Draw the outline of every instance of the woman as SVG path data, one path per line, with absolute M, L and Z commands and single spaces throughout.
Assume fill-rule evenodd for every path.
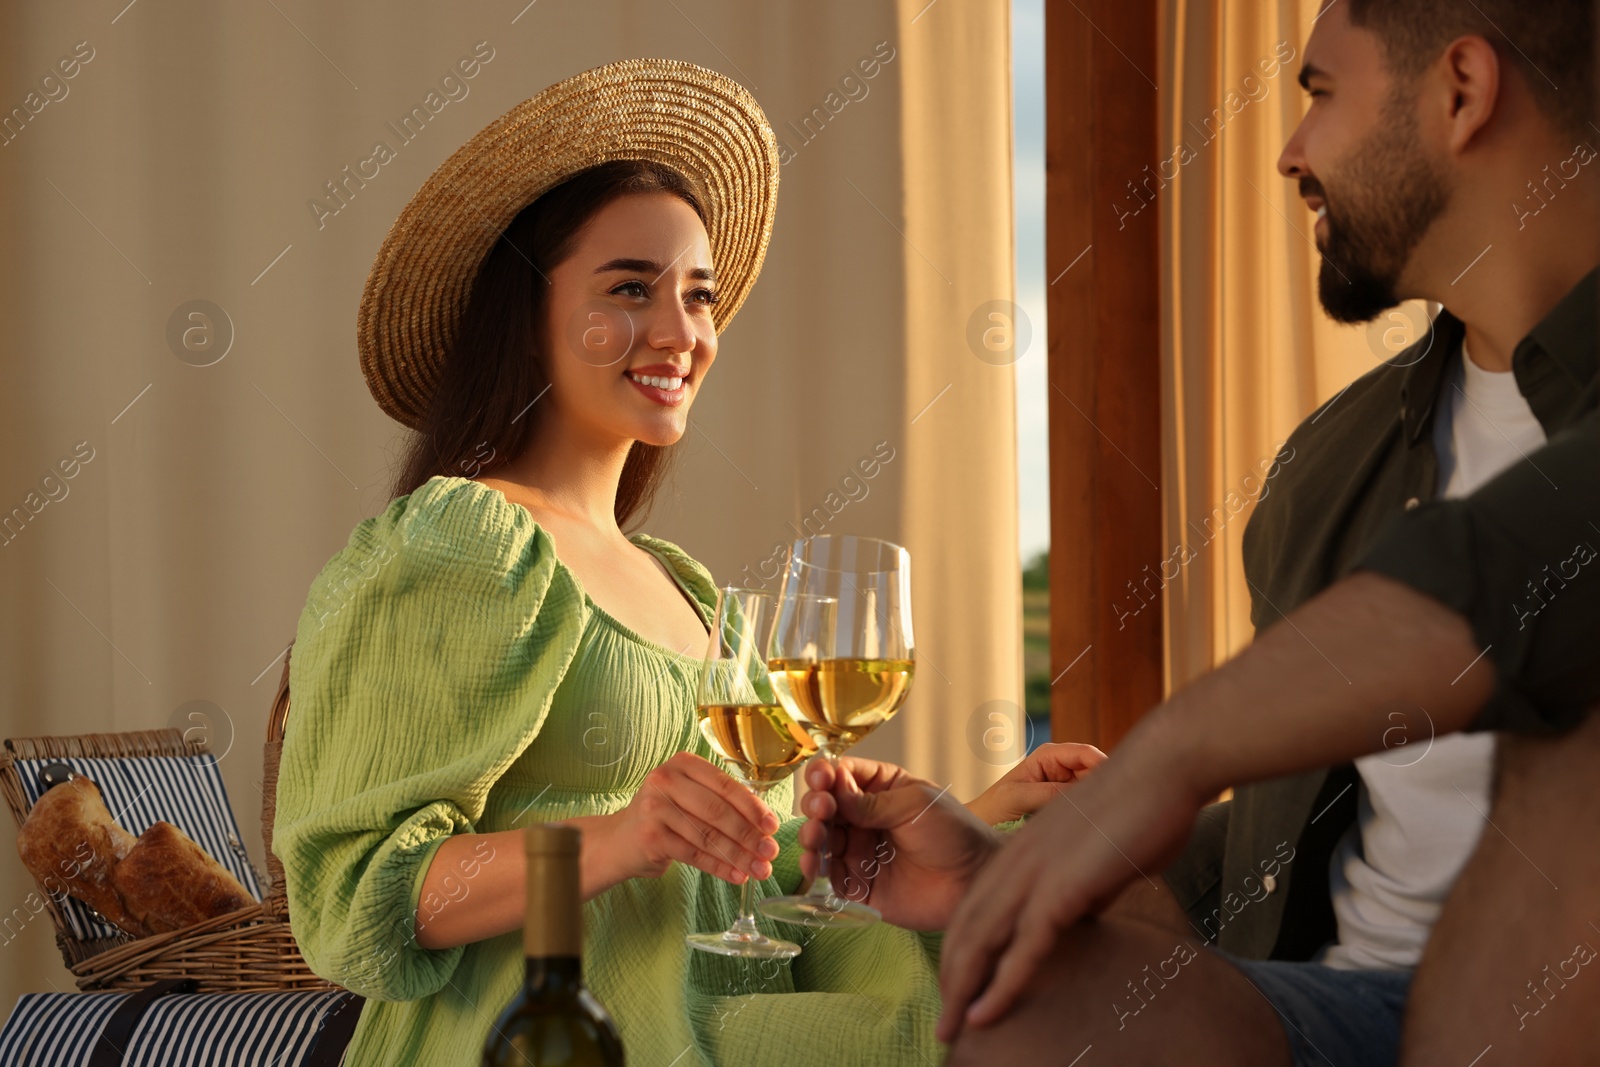
M 727 927 L 743 880 L 761 878 L 765 894 L 795 890 L 800 819 L 782 819 L 711 763 L 694 724 L 695 683 L 716 593 L 708 572 L 673 544 L 622 529 L 644 512 L 717 352 L 717 336 L 749 291 L 762 261 L 775 207 L 778 154 L 760 108 L 736 83 L 686 63 L 637 59 L 592 70 L 549 88 L 487 127 L 432 175 L 391 230 L 370 276 L 360 312 L 362 369 L 380 406 L 417 432 L 387 511 L 363 522 L 313 583 L 290 666 L 293 712 L 281 759 L 274 851 L 284 862 L 292 925 L 316 972 L 368 997 L 345 1063 L 475 1064 L 493 1018 L 522 982 L 523 826 L 558 819 L 581 827 L 587 982 L 614 1015 L 634 1063 L 912 1063 L 935 1058 L 936 978 L 923 937 L 890 927 L 823 933 L 792 963 L 738 961 L 688 951 L 683 934 Z M 1100 758 L 1086 746 L 1054 746 L 973 804 L 996 823 L 1039 805 L 1045 777 L 1065 781 Z M 794 793 L 786 782 L 768 801 L 787 816 Z

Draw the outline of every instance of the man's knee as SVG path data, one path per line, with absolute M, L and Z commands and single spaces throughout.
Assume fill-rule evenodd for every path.
M 1239 970 L 1204 948 L 1192 933 L 1187 936 L 1143 922 L 1115 916 L 1080 924 L 1064 935 L 1009 1015 L 985 1029 L 964 1031 L 952 1046 L 948 1066 L 1046 1062 L 1067 1064 L 1091 1046 L 1101 1062 L 1135 1065 L 1145 1063 L 1288 1064 L 1287 1043 L 1276 1015 Z
M 1106 910 L 1106 917 L 1138 920 L 1179 935 L 1201 935 L 1164 879 L 1159 877 L 1152 880 L 1134 879 Z
M 1500 735 L 1492 805 L 1482 837 L 1444 904 L 1411 988 L 1404 1042 L 1404 1063 L 1441 1063 L 1460 1055 L 1469 1060 L 1491 1046 L 1512 1052 L 1523 1062 L 1579 1062 L 1600 1040 L 1600 973 L 1590 974 L 1600 935 L 1593 923 L 1600 911 L 1600 742 L 1600 715 L 1591 714 L 1580 726 L 1560 737 Z
M 1502 816 L 1514 818 L 1529 816 L 1540 821 L 1569 812 L 1582 817 L 1589 813 L 1600 813 L 1600 792 L 1595 771 L 1600 770 L 1600 707 L 1573 729 L 1562 735 L 1542 736 L 1501 733 L 1498 737 L 1494 792 L 1495 822 Z

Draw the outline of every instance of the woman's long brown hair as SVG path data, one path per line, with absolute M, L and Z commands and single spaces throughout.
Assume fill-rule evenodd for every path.
M 503 231 L 480 267 L 424 423 L 408 441 L 391 497 L 409 494 L 435 475 L 470 477 L 488 474 L 521 456 L 545 411 L 535 401 L 548 386 L 545 345 L 548 273 L 571 253 L 577 234 L 602 207 L 621 196 L 660 191 L 681 197 L 706 221 L 702 198 L 692 183 L 674 168 L 650 160 L 622 160 L 601 164 L 577 173 L 526 206 Z M 668 469 L 672 448 L 635 442 L 626 459 L 614 504 L 619 527 L 645 514 Z

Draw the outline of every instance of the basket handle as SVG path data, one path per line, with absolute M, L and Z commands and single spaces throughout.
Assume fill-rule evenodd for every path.
M 267 739 L 269 743 L 282 741 L 284 735 L 289 705 L 290 656 L 292 652 L 293 640 L 285 650 L 283 668 L 269 717 Z
M 269 716 L 266 743 L 264 749 L 262 795 L 263 801 L 261 822 L 268 875 L 267 899 L 284 895 L 284 878 L 281 863 L 273 852 L 273 834 L 276 817 L 276 799 L 279 763 L 290 701 L 289 693 L 291 642 L 285 652 L 283 669 Z

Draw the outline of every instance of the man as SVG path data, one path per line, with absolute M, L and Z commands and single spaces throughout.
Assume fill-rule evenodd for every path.
M 941 969 L 946 1008 L 940 1036 L 959 1036 L 951 1064 L 1051 1062 L 1137 1064 L 1394 1064 L 1398 1054 L 1390 1025 L 1406 1010 L 1405 1064 L 1591 1063 L 1600 1047 L 1600 984 L 1581 972 L 1599 957 L 1600 791 L 1592 774 L 1600 751 L 1600 415 L 1593 411 L 1472 496 L 1403 515 L 1355 565 L 1356 572 L 1287 616 L 1245 652 L 1151 711 L 1110 759 L 1046 808 L 1009 842 L 933 786 L 889 765 L 845 758 L 838 780 L 826 763 L 807 768 L 806 815 L 837 821 L 832 849 L 848 872 L 845 887 L 903 926 L 947 930 Z M 1183 847 L 1201 804 L 1221 787 L 1383 750 L 1392 714 L 1428 707 L 1442 737 L 1464 729 L 1569 730 L 1557 740 L 1508 734 L 1502 748 L 1493 826 L 1449 899 L 1406 1006 L 1385 983 L 1343 982 L 1323 963 L 1247 962 L 1207 946 L 1174 905 L 1167 917 L 1125 902 Z M 1562 582 L 1535 613 L 1522 602 L 1523 585 L 1551 559 Z M 808 850 L 821 847 L 825 824 L 813 820 L 800 833 Z M 1294 862 L 1278 850 L 1261 871 Z
M 1308 43 L 1300 79 L 1312 102 L 1279 162 L 1318 216 L 1321 302 L 1340 321 L 1368 320 L 1404 298 L 1421 297 L 1444 305 L 1431 332 L 1391 364 L 1364 377 L 1304 423 L 1291 439 L 1300 463 L 1247 527 L 1244 550 L 1258 632 L 1329 584 L 1399 510 L 1467 493 L 1538 446 L 1583 410 L 1582 387 L 1596 372 L 1592 271 L 1600 260 L 1600 168 L 1593 168 L 1592 14 L 1588 3 L 1443 0 L 1352 0 L 1325 6 Z M 1234 803 L 1207 814 L 1191 850 L 1165 879 L 1207 938 L 1245 958 L 1317 959 L 1343 971 L 1400 975 L 1416 965 L 1440 906 L 1483 828 L 1494 742 L 1488 734 L 1436 740 L 1425 710 L 1397 711 L 1382 751 L 1348 766 L 1313 771 L 1240 791 Z M 1236 913 L 1222 905 L 1284 841 L 1297 856 L 1262 900 Z
M 1346 0 L 1325 5 L 1305 50 L 1301 82 L 1313 97 L 1304 120 L 1279 160 L 1316 214 L 1323 304 L 1336 319 L 1361 322 L 1408 297 L 1443 304 L 1430 335 L 1392 363 L 1364 377 L 1314 415 L 1290 439 L 1302 458 L 1257 510 L 1244 538 L 1255 620 L 1267 648 L 1301 640 L 1305 623 L 1279 624 L 1370 550 L 1381 528 L 1415 508 L 1418 516 L 1434 498 L 1461 498 L 1595 408 L 1595 266 L 1600 263 L 1600 186 L 1591 140 L 1592 26 L 1588 3 L 1514 0 Z M 1160 881 L 1136 879 L 1130 890 L 1054 906 L 1076 916 L 1109 904 L 1118 920 L 1072 930 L 1073 952 L 1115 985 L 1122 1012 L 1099 1009 L 1122 1038 L 1118 1062 L 1137 1062 L 1136 1049 L 1159 1060 L 1176 1038 L 1233 1034 L 1208 1046 L 1225 1062 L 1393 1062 L 1411 972 L 1481 831 L 1491 795 L 1492 734 L 1447 735 L 1469 723 L 1477 705 L 1454 704 L 1454 719 L 1428 699 L 1389 705 L 1370 747 L 1308 734 L 1253 761 L 1213 761 L 1232 772 L 1217 787 L 1301 771 L 1239 790 L 1232 804 L 1210 807 L 1193 827 L 1190 847 Z M 991 1021 L 1055 941 L 1053 926 L 1036 934 L 1013 931 L 1022 953 L 1006 951 L 973 1021 Z M 1348 698 L 1360 688 L 1356 673 L 1381 661 L 1362 651 L 1355 664 L 1316 654 Z M 1189 982 L 1191 996 L 1155 998 L 1162 968 L 1210 975 Z M 1170 930 L 1227 951 L 1175 961 Z M 1300 711 L 1262 703 L 1242 708 L 1257 715 L 1275 707 L 1297 723 L 1323 694 L 1299 694 Z M 1404 593 L 1359 578 L 1355 588 L 1409 611 Z M 1420 686 L 1421 657 L 1391 665 L 1401 673 L 1383 684 Z M 1521 593 L 1523 619 L 1536 619 L 1554 594 Z M 983 983 L 991 957 L 977 956 L 979 971 L 952 979 L 958 1002 L 975 991 L 959 988 L 959 977 Z M 1095 773 L 1126 781 L 1126 755 Z M 962 960 L 962 926 L 950 931 L 949 959 Z M 1473 670 L 1444 695 L 1460 702 Z M 1060 823 L 1065 800 L 1038 823 Z M 1150 1014 L 1194 1012 L 1149 1025 Z M 1367 753 L 1353 768 L 1320 769 Z M 1166 939 L 1160 955 L 1140 930 Z

